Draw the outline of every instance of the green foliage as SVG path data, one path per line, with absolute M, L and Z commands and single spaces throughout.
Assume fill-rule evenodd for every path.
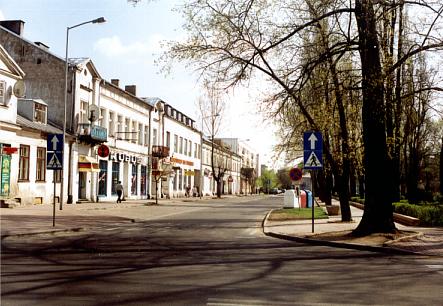
M 365 204 L 365 199 L 363 199 L 359 197 L 351 197 L 351 201 L 356 202 L 361 204 Z
M 268 220 L 275 221 L 291 220 L 304 219 L 312 219 L 312 208 L 291 208 L 289 209 L 281 209 L 273 211 Z M 328 217 L 327 213 L 323 209 L 319 207 L 314 207 L 314 219 L 327 219 Z
M 443 205 L 438 204 L 432 204 L 424 203 L 420 205 L 405 203 L 402 201 L 400 202 L 393 203 L 394 211 L 397 213 L 417 218 L 420 220 L 421 225 L 434 226 L 443 226 Z
M 257 184 L 257 186 L 262 188 L 266 192 L 273 188 L 276 188 L 278 184 L 278 181 L 276 173 L 272 170 L 264 169 L 266 170 L 262 171 L 261 175 L 258 179 Z

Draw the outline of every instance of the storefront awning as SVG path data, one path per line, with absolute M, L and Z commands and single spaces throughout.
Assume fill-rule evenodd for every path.
M 81 172 L 100 172 L 99 165 L 97 161 L 93 158 L 88 156 L 80 155 L 79 156 L 78 167 L 78 171 Z

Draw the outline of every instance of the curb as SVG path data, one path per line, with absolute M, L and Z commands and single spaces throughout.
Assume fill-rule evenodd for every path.
M 429 256 L 429 255 L 417 252 L 410 251 L 389 246 L 374 246 L 339 242 L 320 240 L 315 239 L 296 236 L 292 236 L 284 234 L 271 232 L 266 230 L 266 224 L 269 216 L 274 209 L 267 213 L 265 217 L 262 222 L 263 233 L 267 236 L 284 240 L 304 243 L 321 246 L 327 246 L 340 248 L 360 250 L 367 251 L 390 254 L 403 255 L 418 255 Z M 417 236 L 421 235 L 421 233 L 409 236 L 400 238 L 400 240 Z M 392 243 L 398 240 L 393 240 Z
M 33 236 L 37 235 L 54 234 L 66 232 L 79 232 L 84 230 L 84 228 L 80 227 L 76 228 L 62 229 L 57 230 L 53 230 L 37 232 L 26 233 L 10 234 L 1 235 L 1 238 L 2 240 L 9 237 L 18 237 Z

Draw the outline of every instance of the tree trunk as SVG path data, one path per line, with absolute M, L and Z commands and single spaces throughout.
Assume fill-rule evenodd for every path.
M 385 120 L 384 91 L 382 71 L 379 50 L 379 44 L 377 36 L 376 18 L 372 0 L 357 0 L 355 6 L 355 13 L 359 34 L 359 48 L 362 70 L 362 92 L 363 98 L 362 117 L 363 125 L 365 184 L 366 189 L 364 214 L 360 223 L 353 233 L 358 236 L 379 232 L 388 233 L 396 231 L 393 220 L 393 213 L 390 190 L 391 182 L 388 176 L 382 174 L 383 169 L 387 169 L 387 149 L 385 129 Z
M 442 138 L 442 142 L 440 154 L 440 166 L 439 164 L 440 171 L 439 175 L 440 179 L 440 185 L 439 192 L 440 190 L 440 195 L 443 196 L 443 136 Z

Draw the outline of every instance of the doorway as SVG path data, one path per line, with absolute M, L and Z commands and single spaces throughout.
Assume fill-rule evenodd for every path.
M 79 199 L 86 199 L 86 188 L 87 176 L 87 172 L 79 172 L 79 188 L 78 192 L 79 196 Z

